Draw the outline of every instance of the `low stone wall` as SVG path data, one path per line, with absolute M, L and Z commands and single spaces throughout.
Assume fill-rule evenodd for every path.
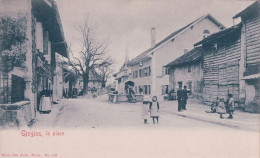
M 22 101 L 20 102 L 19 102 L 11 104 L 0 104 L 0 126 L 3 127 L 18 127 L 27 126 L 32 119 L 31 104 L 30 106 L 31 102 L 29 101 Z

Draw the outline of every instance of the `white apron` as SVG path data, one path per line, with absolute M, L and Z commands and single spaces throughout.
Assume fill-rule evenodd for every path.
M 218 107 L 217 110 L 218 113 L 226 113 L 226 110 L 224 102 L 220 102 Z
M 151 113 L 151 117 L 159 117 L 159 114 L 157 104 L 159 102 L 152 102 Z
M 51 101 L 50 97 L 46 97 L 43 95 L 40 100 L 40 106 L 39 110 L 42 111 L 51 111 Z

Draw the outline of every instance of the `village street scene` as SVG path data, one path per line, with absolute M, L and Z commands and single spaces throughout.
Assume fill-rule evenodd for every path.
M 167 142 L 171 145 L 182 144 L 183 148 L 175 151 L 179 157 L 208 157 L 212 154 L 222 152 L 222 157 L 259 157 L 260 109 L 260 1 L 237 1 L 219 2 L 215 1 L 207 2 L 200 0 L 196 2 L 156 1 L 102 1 L 96 2 L 89 0 L 0 0 L 0 131 L 16 130 L 67 129 L 86 131 L 115 129 L 120 130 L 142 130 L 146 133 L 164 131 L 154 143 L 160 144 L 162 139 L 167 140 L 164 136 L 172 135 L 165 131 L 177 133 L 170 139 L 175 140 L 184 132 L 175 132 L 184 130 L 188 135 L 184 142 L 175 141 Z M 189 147 L 195 149 L 187 152 L 184 149 L 191 140 L 201 141 L 201 145 L 209 149 L 209 144 L 217 142 L 209 151 L 201 153 L 201 149 L 194 143 Z M 198 139 L 199 132 L 206 133 L 212 131 L 216 132 L 205 139 Z M 160 153 L 171 150 L 167 148 L 149 157 L 158 157 Z M 7 147 L 0 145 L 0 151 L 10 151 Z M 230 152 L 234 143 L 238 152 Z M 141 144 L 134 142 L 136 149 Z M 141 154 L 130 157 L 145 157 Z M 105 157 L 99 155 L 89 157 Z

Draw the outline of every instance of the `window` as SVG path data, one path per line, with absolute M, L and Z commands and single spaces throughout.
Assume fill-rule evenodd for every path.
M 203 33 L 203 38 L 207 38 L 210 34 L 209 30 L 204 30 Z
M 135 78 L 138 78 L 138 70 L 135 70 Z
M 188 71 L 190 74 L 191 70 L 191 65 L 188 65 Z
M 140 94 L 143 92 L 142 87 L 140 85 L 138 89 Z
M 133 71 L 132 76 L 133 74 L 133 80 L 135 77 L 135 71 Z
M 149 66 L 150 67 L 146 67 L 142 69 L 139 69 L 139 77 L 141 78 L 142 77 L 150 76 L 151 74 L 151 67 Z M 134 78 L 137 78 L 138 76 L 136 77 L 136 74 L 134 74 L 133 77 Z M 138 75 L 138 70 L 136 71 L 132 72 L 134 73 L 137 73 Z
M 169 67 L 166 67 L 165 71 L 165 75 L 169 75 Z
M 144 94 L 148 94 L 148 92 L 147 85 L 144 85 Z
M 152 86 L 148 85 L 148 93 L 150 96 L 151 92 L 151 87 Z
M 182 87 L 182 82 L 178 82 L 178 86 L 181 87 Z
M 168 94 L 168 87 L 170 86 L 166 85 L 165 86 L 165 94 Z
M 148 76 L 148 68 L 144 68 L 144 76 Z
M 162 95 L 168 94 L 168 85 L 163 85 L 161 86 L 162 90 Z

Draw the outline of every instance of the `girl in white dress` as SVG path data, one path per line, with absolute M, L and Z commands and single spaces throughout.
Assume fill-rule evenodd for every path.
M 144 120 L 144 124 L 147 124 L 147 120 L 149 117 L 149 107 L 151 103 L 149 96 L 144 96 L 143 101 L 141 115 L 142 116 Z
M 219 104 L 217 111 L 218 111 L 218 114 L 220 114 L 220 118 L 223 119 L 223 114 L 227 113 L 226 112 L 226 109 L 224 101 L 224 98 L 221 98 Z
M 154 125 L 155 123 L 155 118 L 157 120 L 157 124 L 158 124 L 159 118 L 159 104 L 157 100 L 157 97 L 155 96 L 153 96 L 151 105 L 150 106 L 151 116 L 153 120 Z

